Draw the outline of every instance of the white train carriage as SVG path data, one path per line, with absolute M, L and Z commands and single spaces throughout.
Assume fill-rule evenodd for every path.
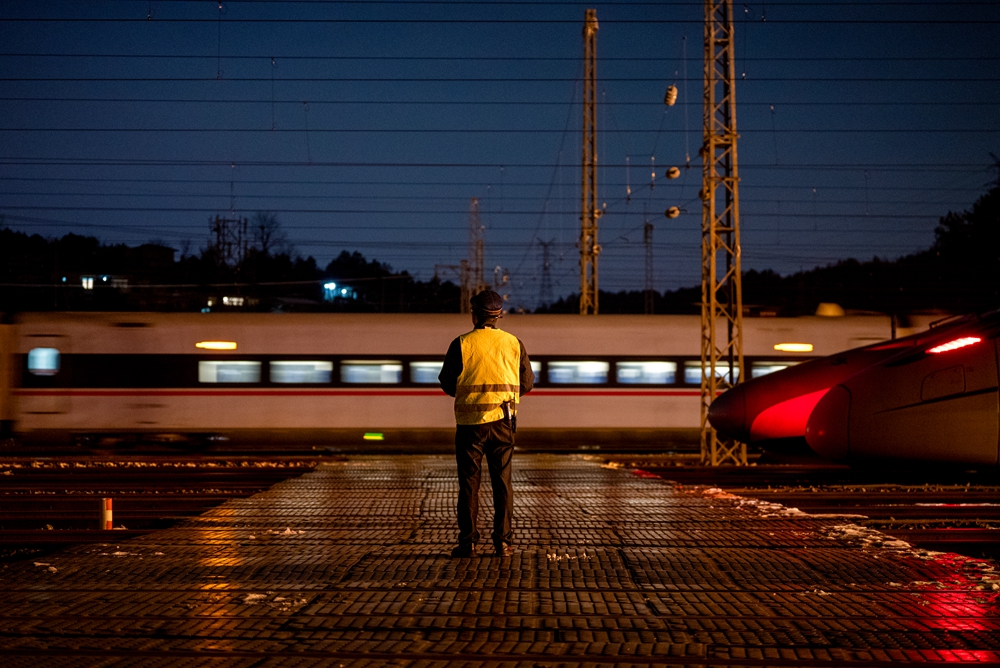
M 402 443 L 449 443 L 453 433 L 452 401 L 440 389 L 436 378 L 450 340 L 471 328 L 470 316 L 401 314 L 266 314 L 40 313 L 19 315 L 0 334 L 5 351 L 0 377 L 6 379 L 0 414 L 8 430 L 25 442 L 112 441 L 119 439 L 269 441 L 362 444 L 366 439 Z M 631 316 L 507 315 L 500 325 L 524 341 L 536 375 L 536 389 L 524 399 L 518 421 L 519 444 L 566 446 L 694 443 L 700 422 L 700 319 L 695 316 Z M 751 377 L 806 360 L 890 338 L 889 317 L 746 318 L 744 328 L 744 353 Z M 809 344 L 783 353 L 781 344 Z

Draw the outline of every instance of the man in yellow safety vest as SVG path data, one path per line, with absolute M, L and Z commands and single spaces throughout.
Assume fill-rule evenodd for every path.
M 477 554 L 479 497 L 482 457 L 486 456 L 493 493 L 494 520 L 492 537 L 496 555 L 504 558 L 513 552 L 511 465 L 516 427 L 516 411 L 520 396 L 532 390 L 534 377 L 524 346 L 515 336 L 497 329 L 496 322 L 502 316 L 503 298 L 495 292 L 485 289 L 471 299 L 474 329 L 456 338 L 449 347 L 439 378 L 443 390 L 455 399 L 454 406 L 457 425 L 455 442 L 459 485 L 457 512 L 459 529 L 458 546 L 450 553 L 454 557 L 473 557 Z

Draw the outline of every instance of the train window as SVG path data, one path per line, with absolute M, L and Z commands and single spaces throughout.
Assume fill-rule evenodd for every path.
M 542 363 L 539 361 L 531 360 L 530 365 L 536 381 L 541 379 L 542 367 Z
M 751 363 L 751 378 L 755 378 L 759 377 L 794 366 L 801 362 L 796 361 L 762 361 Z
M 611 363 L 598 361 L 549 361 L 548 366 L 548 382 L 555 384 L 601 384 L 607 382 Z
M 341 364 L 341 381 L 345 383 L 358 384 L 401 384 L 403 367 L 402 362 L 394 360 L 344 360 Z
M 702 378 L 702 369 L 700 361 L 689 361 L 684 363 L 684 380 L 685 384 L 694 385 L 700 385 Z M 729 368 L 727 363 L 724 363 L 716 368 L 716 374 L 718 378 L 725 379 L 726 382 L 733 382 L 729 377 Z M 739 370 L 739 366 L 734 364 L 734 370 L 738 376 Z
M 271 361 L 269 365 L 270 380 L 275 383 L 329 383 L 332 377 L 333 363 L 329 361 Z
M 32 375 L 41 376 L 53 376 L 57 374 L 60 368 L 60 354 L 58 350 L 54 348 L 35 348 L 29 351 L 27 360 L 28 370 Z
M 675 383 L 677 367 L 676 362 L 656 361 L 622 361 L 616 363 L 616 373 L 617 381 L 622 384 L 670 384 Z
M 415 361 L 410 363 L 410 375 L 412 383 L 427 384 L 435 384 L 439 383 L 438 377 L 441 371 L 443 365 L 443 361 Z
M 199 361 L 198 370 L 198 378 L 200 383 L 256 383 L 261 381 L 261 362 L 255 361 L 245 361 L 225 360 L 223 361 Z

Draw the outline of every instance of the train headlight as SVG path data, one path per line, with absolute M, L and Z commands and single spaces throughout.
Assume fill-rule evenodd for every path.
M 195 347 L 199 349 L 212 350 L 237 350 L 237 343 L 233 341 L 202 341 L 196 343 Z

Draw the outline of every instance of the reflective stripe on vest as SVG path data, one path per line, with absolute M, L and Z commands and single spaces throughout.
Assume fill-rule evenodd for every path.
M 510 401 L 517 403 L 519 399 L 520 363 L 520 344 L 515 336 L 497 329 L 481 328 L 460 336 L 463 368 L 457 380 L 455 403 L 456 423 L 464 425 L 480 424 L 499 420 L 504 417 L 501 404 Z

